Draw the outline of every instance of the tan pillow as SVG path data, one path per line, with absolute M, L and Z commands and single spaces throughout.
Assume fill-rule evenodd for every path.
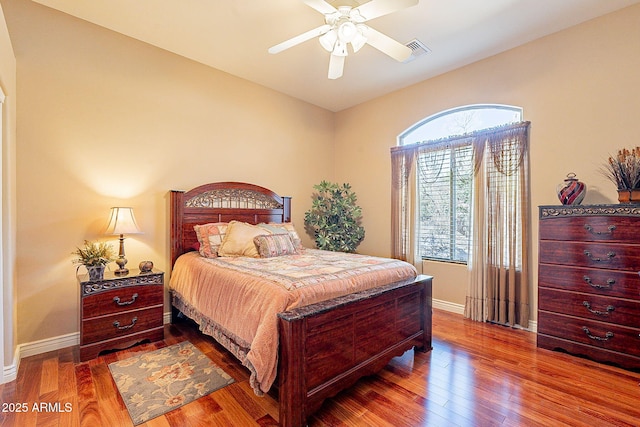
M 257 226 L 242 222 L 236 221 L 231 221 L 228 226 L 223 240 L 218 250 L 218 256 L 245 256 L 258 258 L 259 254 L 253 239 L 257 236 L 271 234 L 269 231 Z

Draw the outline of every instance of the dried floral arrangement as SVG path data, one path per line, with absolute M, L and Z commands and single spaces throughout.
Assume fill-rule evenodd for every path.
M 625 149 L 619 150 L 616 156 L 609 157 L 608 161 L 604 166 L 602 171 L 604 176 L 610 180 L 616 185 L 618 190 L 635 190 L 640 189 L 640 147 L 636 147 L 631 150 Z
M 104 242 L 92 242 L 85 240 L 83 247 L 79 247 L 71 254 L 77 257 L 72 262 L 75 264 L 81 264 L 88 267 L 93 266 L 103 266 L 114 260 L 115 260 L 115 252 L 111 245 Z

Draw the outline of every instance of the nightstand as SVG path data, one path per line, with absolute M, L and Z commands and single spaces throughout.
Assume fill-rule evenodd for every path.
M 104 279 L 91 281 L 87 274 L 77 276 L 81 294 L 80 313 L 80 360 L 84 361 L 97 357 L 102 351 L 125 349 L 146 340 L 153 342 L 164 339 L 163 314 L 164 286 L 164 273 L 157 270 L 147 273 L 132 269 L 127 276 L 117 276 L 112 272 L 105 272 Z

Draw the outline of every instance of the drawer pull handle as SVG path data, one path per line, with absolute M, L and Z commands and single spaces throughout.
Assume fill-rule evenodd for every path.
M 120 322 L 119 321 L 115 321 L 113 324 L 114 327 L 119 330 L 126 330 L 132 328 L 136 323 L 138 319 L 137 317 L 134 317 L 132 320 L 131 324 L 124 326 L 120 326 Z
M 606 285 L 596 284 L 594 284 L 589 276 L 584 276 L 583 278 L 586 283 L 592 287 L 596 289 L 612 289 L 614 284 L 617 282 L 613 279 L 608 279 Z
M 607 227 L 608 232 L 607 230 L 606 232 L 600 231 L 594 231 L 593 227 L 588 224 L 585 224 L 584 227 L 587 231 L 595 235 L 613 235 L 613 231 L 617 228 L 615 225 L 611 225 Z
M 615 257 L 616 253 L 611 251 L 606 254 L 607 258 L 605 259 L 598 257 L 593 257 L 590 251 L 586 250 L 584 250 L 584 254 L 591 260 L 595 262 L 610 261 L 611 261 L 611 259 Z
M 591 334 L 589 329 L 586 327 L 582 327 L 582 329 L 589 338 L 593 340 L 600 341 L 607 341 L 612 338 L 614 337 L 614 333 L 609 331 L 608 333 L 607 331 L 604 337 L 595 336 Z
M 129 301 L 121 302 L 120 298 L 116 296 L 116 297 L 113 298 L 113 300 L 117 305 L 121 306 L 125 306 L 133 304 L 136 300 L 138 296 L 137 292 L 132 295 L 132 299 Z
M 616 309 L 615 308 L 615 307 L 611 305 L 606 306 L 606 312 L 602 311 L 595 310 L 591 308 L 591 304 L 587 301 L 583 301 L 583 304 L 590 313 L 600 316 L 607 316 Z

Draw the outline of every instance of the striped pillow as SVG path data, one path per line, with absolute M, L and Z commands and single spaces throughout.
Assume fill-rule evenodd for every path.
M 261 258 L 266 258 L 279 256 L 296 254 L 297 252 L 293 244 L 291 236 L 288 234 L 272 234 L 268 235 L 259 235 L 253 238 L 256 247 Z
M 288 233 L 291 237 L 294 247 L 298 250 L 303 249 L 300 238 L 296 231 L 294 225 L 290 222 L 285 223 L 275 223 L 261 224 L 261 226 L 264 226 L 270 230 L 274 234 L 278 234 L 283 232 Z

